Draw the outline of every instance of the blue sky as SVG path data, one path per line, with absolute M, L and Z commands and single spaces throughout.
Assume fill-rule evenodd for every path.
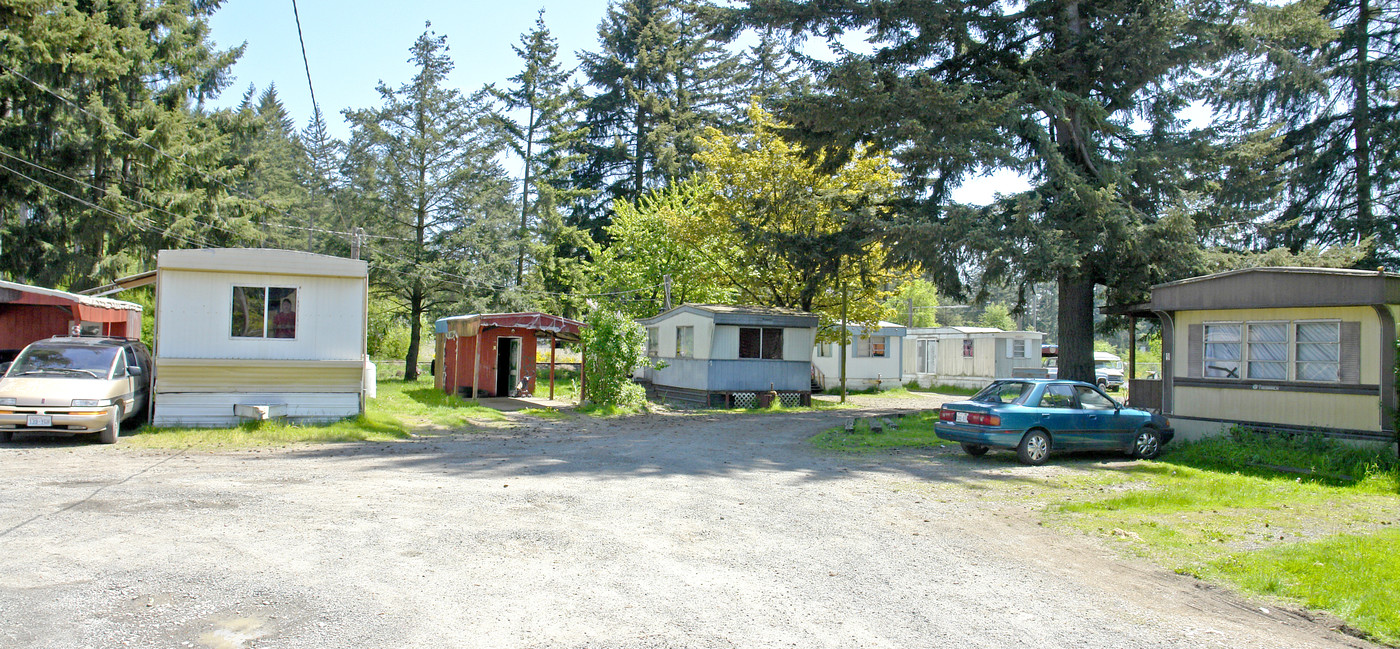
M 450 54 L 456 67 L 449 81 L 464 92 L 473 92 L 489 82 L 505 86 L 509 77 L 517 73 L 521 63 L 510 47 L 533 26 L 538 10 L 544 7 L 546 24 L 558 42 L 561 62 L 569 68 L 577 64 L 577 51 L 597 49 L 597 28 L 609 6 L 607 0 L 537 0 L 533 2 L 494 2 L 435 0 L 401 0 L 394 2 L 359 0 L 297 0 L 316 99 L 335 138 L 345 139 L 349 133 L 340 111 L 379 105 L 376 87 L 381 80 L 395 88 L 414 74 L 407 61 L 409 48 L 430 20 L 434 32 L 446 35 Z M 272 83 L 299 128 L 308 123 L 312 110 L 291 0 L 229 0 L 211 17 L 212 39 L 222 49 L 246 43 L 245 53 L 232 69 L 233 83 L 213 105 L 234 106 L 251 83 L 260 92 Z M 989 203 L 995 191 L 1014 192 L 1024 188 L 1026 183 L 1013 174 L 1000 174 L 967 182 L 954 198 L 973 203 Z

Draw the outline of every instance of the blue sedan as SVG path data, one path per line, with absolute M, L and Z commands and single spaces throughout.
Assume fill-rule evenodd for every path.
M 1031 380 L 1009 379 L 995 381 L 966 401 L 945 404 L 935 427 L 937 437 L 958 442 L 968 455 L 981 456 L 992 448 L 1015 449 L 1021 462 L 1030 465 L 1044 464 L 1052 450 L 1117 450 L 1142 459 L 1155 459 L 1174 434 L 1169 421 L 1161 415 L 1124 407 L 1091 384 L 1076 381 L 1035 379 Z

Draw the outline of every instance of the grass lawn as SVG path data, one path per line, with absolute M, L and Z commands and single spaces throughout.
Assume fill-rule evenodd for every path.
M 1285 440 L 1247 436 L 1217 439 L 1171 447 L 1158 462 L 1139 462 L 1086 480 L 1070 480 L 1047 507 L 1047 514 L 1065 525 L 1105 537 L 1131 552 L 1146 556 L 1178 572 L 1231 585 L 1247 593 L 1280 598 L 1334 614 L 1374 641 L 1400 645 L 1400 612 L 1394 596 L 1400 589 L 1400 476 L 1394 457 L 1318 440 Z M 1285 466 L 1308 475 L 1276 469 Z
M 364 415 L 329 424 L 315 425 L 296 425 L 279 422 L 255 422 L 232 428 L 163 428 L 143 427 L 125 439 L 122 444 L 143 448 L 242 448 L 312 442 L 386 442 L 410 438 L 413 431 L 433 427 L 455 428 L 476 424 L 505 421 L 506 417 L 498 411 L 446 395 L 434 388 L 432 376 L 426 376 L 408 384 L 400 379 L 381 379 L 377 385 L 377 397 L 370 400 Z
M 898 428 L 885 428 L 881 433 L 871 433 L 867 420 L 859 421 L 853 433 L 846 433 L 844 426 L 827 430 L 812 438 L 811 442 L 818 448 L 858 452 L 878 451 L 900 448 L 925 448 L 948 445 L 956 443 L 939 439 L 934 435 L 933 426 L 938 419 L 938 410 L 928 410 L 897 420 Z

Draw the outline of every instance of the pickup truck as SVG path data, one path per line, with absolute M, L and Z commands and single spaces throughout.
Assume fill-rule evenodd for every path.
M 1094 355 L 1095 375 L 1095 383 L 1102 389 L 1113 391 L 1120 389 L 1124 382 L 1124 366 L 1121 358 L 1111 353 L 1095 351 Z M 1044 358 L 1043 364 L 1047 371 L 1048 377 L 1052 379 L 1057 378 L 1057 357 L 1052 356 Z

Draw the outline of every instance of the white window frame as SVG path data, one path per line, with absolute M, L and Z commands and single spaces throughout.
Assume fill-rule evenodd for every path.
M 877 336 L 873 335 L 858 338 L 854 351 L 853 357 L 862 358 L 885 358 L 889 357 L 889 336 Z M 876 338 L 884 340 L 879 344 L 880 354 L 875 353 L 877 345 Z
M 693 359 L 695 356 L 695 328 L 692 324 L 691 326 L 676 326 L 676 341 L 675 358 L 682 358 Z M 681 344 L 686 337 L 684 333 L 688 332 L 688 350 Z
M 660 326 L 651 326 L 647 328 L 647 356 L 655 358 L 660 355 Z
M 298 286 L 282 286 L 267 284 L 235 284 L 229 284 L 230 288 L 229 298 L 234 290 L 247 288 L 252 289 L 262 288 L 263 292 L 263 330 L 261 336 L 245 336 L 235 335 L 232 327 L 233 323 L 232 302 L 229 303 L 231 310 L 227 320 L 230 325 L 229 340 L 294 341 L 298 339 L 303 326 L 302 287 Z M 295 307 L 296 323 L 291 337 L 278 337 L 270 336 L 269 332 L 272 325 L 268 310 L 271 306 L 269 296 L 272 289 L 291 290 L 295 296 Z
M 1295 381 L 1309 383 L 1318 383 L 1322 384 L 1341 383 L 1341 319 L 1310 319 L 1292 321 L 1289 331 L 1289 352 L 1290 358 L 1289 367 L 1290 377 Z M 1337 359 L 1334 363 L 1337 367 L 1337 380 L 1320 380 L 1302 378 L 1297 371 L 1298 365 L 1302 363 L 1320 363 L 1324 361 L 1303 361 L 1298 358 L 1297 351 L 1299 344 L 1327 344 L 1325 343 L 1307 343 L 1299 341 L 1297 334 L 1298 326 L 1305 324 L 1332 324 L 1336 326 L 1337 338 L 1331 344 L 1335 345 Z
M 962 358 L 973 358 L 975 355 L 975 340 L 970 338 L 965 338 L 961 340 L 963 345 L 962 352 Z
M 1204 322 L 1202 329 L 1202 376 L 1205 378 L 1227 380 L 1242 380 L 1246 369 L 1247 361 L 1245 353 L 1246 337 L 1246 326 L 1244 321 L 1219 321 L 1217 322 Z M 1239 347 L 1238 358 L 1234 359 L 1216 358 L 1210 357 L 1207 353 L 1210 347 L 1209 332 L 1210 327 L 1227 327 L 1233 326 L 1238 328 L 1239 336 L 1236 341 L 1215 343 L 1222 345 L 1233 344 Z M 1237 373 L 1235 377 L 1208 375 L 1211 360 L 1237 363 Z
M 1007 339 L 1007 358 L 1029 358 L 1029 345 L 1026 339 Z M 1019 344 L 1020 346 L 1019 353 L 1016 347 Z

